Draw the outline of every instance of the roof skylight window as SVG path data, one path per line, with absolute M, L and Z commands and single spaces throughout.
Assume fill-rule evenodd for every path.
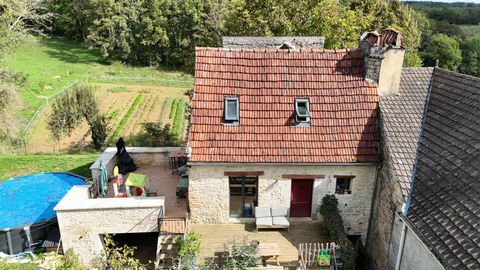
M 230 123 L 234 124 L 239 122 L 239 101 L 238 97 L 226 97 L 224 100 L 224 117 L 225 123 Z
M 301 123 L 310 123 L 310 116 L 311 118 L 310 109 L 310 103 L 308 99 L 295 99 L 295 121 L 300 124 Z

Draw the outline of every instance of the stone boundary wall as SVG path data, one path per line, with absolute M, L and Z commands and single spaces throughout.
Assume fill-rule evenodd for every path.
M 126 149 L 129 154 L 134 160 L 137 166 L 148 165 L 158 165 L 168 163 L 168 156 L 169 152 L 179 150 L 185 150 L 185 147 L 126 147 Z M 99 181 L 100 177 L 100 165 L 102 161 L 106 165 L 109 175 L 113 175 L 113 170 L 117 163 L 116 153 L 117 149 L 114 147 L 108 147 L 90 167 L 93 181 Z
M 223 48 L 242 49 L 249 49 L 260 48 L 277 49 L 285 43 L 291 44 L 297 49 L 308 49 L 306 48 L 322 49 L 324 48 L 325 38 L 316 36 L 306 37 L 300 37 L 302 36 L 294 37 L 287 36 L 285 37 L 242 37 L 223 37 Z

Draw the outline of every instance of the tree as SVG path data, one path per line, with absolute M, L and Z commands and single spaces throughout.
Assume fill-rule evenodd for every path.
M 437 34 L 433 35 L 430 41 L 426 46 L 424 52 L 422 53 L 424 60 L 425 66 L 435 66 L 437 59 L 439 62 L 439 66 L 443 68 L 455 71 L 457 70 L 462 61 L 462 56 L 460 48 L 459 42 L 453 38 L 451 38 L 444 34 Z
M 358 21 L 363 22 L 364 26 L 361 30 L 366 31 L 379 30 L 387 28 L 394 28 L 400 31 L 402 34 L 405 47 L 405 51 L 404 66 L 421 66 L 421 58 L 418 50 L 421 42 L 421 32 L 416 18 L 421 15 L 415 13 L 415 11 L 400 2 L 395 0 L 391 1 L 375 0 L 349 0 L 350 6 L 351 9 L 356 11 Z
M 0 8 L 1 12 L 0 19 L 1 23 L 7 25 L 8 31 L 22 31 L 24 30 L 37 33 L 42 35 L 44 30 L 49 28 L 48 24 L 51 22 L 55 15 L 54 13 L 44 10 L 47 0 L 0 0 Z
M 298 35 L 308 35 L 325 36 L 326 48 L 334 48 L 357 47 L 363 24 L 357 20 L 355 12 L 351 10 L 340 2 L 335 0 L 325 0 L 319 1 L 309 0 L 305 1 L 271 0 L 267 1 L 259 0 L 237 0 L 232 1 L 228 9 L 225 30 L 227 35 L 240 36 L 244 35 L 251 36 L 275 36 Z
M 226 0 L 206 0 L 202 1 L 196 0 L 186 0 L 178 1 L 172 0 L 167 3 L 165 8 L 166 24 L 168 43 L 162 47 L 162 61 L 164 65 L 183 68 L 193 73 L 194 61 L 194 50 L 195 46 L 221 46 L 221 40 L 223 28 Z
M 463 62 L 461 68 L 462 72 L 471 75 L 475 76 L 480 77 L 480 35 L 476 35 L 464 41 L 462 45 L 462 50 Z
M 94 18 L 91 24 L 88 28 L 88 35 L 87 39 L 99 47 L 104 57 L 107 61 L 122 61 L 134 65 L 143 65 L 154 64 L 161 58 L 161 47 L 169 42 L 165 28 L 164 1 L 149 0 L 127 1 L 128 0 L 114 1 L 89 0 L 95 13 L 92 17 Z
M 95 97 L 94 88 L 88 85 L 79 85 L 70 90 L 62 96 L 58 97 L 52 105 L 52 112 L 49 117 L 48 123 L 48 128 L 53 136 L 57 141 L 66 135 L 70 135 L 72 131 L 76 129 L 83 120 L 86 120 L 90 128 L 92 140 L 96 149 L 99 150 L 104 145 L 108 130 L 108 118 L 104 115 L 100 114 L 97 101 Z

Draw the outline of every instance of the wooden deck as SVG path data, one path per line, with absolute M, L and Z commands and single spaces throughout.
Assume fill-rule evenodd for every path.
M 288 266 L 296 266 L 298 263 L 298 248 L 300 243 L 328 242 L 328 238 L 321 223 L 307 222 L 292 222 L 289 233 L 287 230 L 261 230 L 256 234 L 254 224 L 190 224 L 189 231 L 199 233 L 202 237 L 202 241 L 200 253 L 200 262 L 203 262 L 205 257 L 220 256 L 223 252 L 225 244 L 232 240 L 241 241 L 245 241 L 248 243 L 252 240 L 257 240 L 261 243 L 276 243 L 280 246 L 281 254 L 279 258 L 281 265 Z

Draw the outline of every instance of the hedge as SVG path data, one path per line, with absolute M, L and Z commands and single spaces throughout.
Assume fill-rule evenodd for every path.
M 334 242 L 339 246 L 339 250 L 343 263 L 343 270 L 354 270 L 356 265 L 356 258 L 357 254 L 352 242 L 348 239 L 344 229 L 343 221 L 338 208 L 338 201 L 335 195 L 326 195 L 322 200 L 322 204 L 320 208 L 320 213 L 323 217 L 325 227 L 330 238 Z

